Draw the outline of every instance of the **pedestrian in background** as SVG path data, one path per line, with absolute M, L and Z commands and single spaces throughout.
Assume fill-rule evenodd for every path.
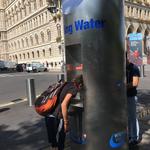
M 128 132 L 129 144 L 134 145 L 139 143 L 139 125 L 136 113 L 136 109 L 137 95 L 137 88 L 139 83 L 140 73 L 140 72 L 137 66 L 130 62 L 129 61 L 128 56 L 127 58 L 127 53 L 126 56 L 126 71 L 127 87 L 127 97 L 128 113 Z
M 63 88 L 59 96 L 59 103 L 56 108 L 53 114 L 50 114 L 45 117 L 45 121 L 48 135 L 48 140 L 51 145 L 52 149 L 55 150 L 64 150 L 65 139 L 66 133 L 69 129 L 68 111 L 68 108 L 72 98 L 75 97 L 78 92 L 79 92 L 83 85 L 83 80 L 82 75 L 78 75 L 80 76 L 75 77 L 72 82 L 67 82 Z

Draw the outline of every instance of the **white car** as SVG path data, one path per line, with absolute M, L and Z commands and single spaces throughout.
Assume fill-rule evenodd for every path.
M 39 62 L 34 62 L 30 63 L 27 63 L 26 67 L 26 71 L 29 72 L 43 72 L 48 70 L 46 69 L 48 68 L 44 67 L 44 65 Z

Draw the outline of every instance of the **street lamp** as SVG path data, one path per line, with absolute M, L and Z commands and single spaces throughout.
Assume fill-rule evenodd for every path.
M 58 0 L 47 0 L 48 7 L 47 8 L 52 14 L 57 13 L 60 9 L 58 5 Z
M 61 0 L 47 0 L 47 4 L 48 6 L 47 8 L 49 12 L 50 12 L 52 16 L 55 21 L 57 20 L 57 17 L 60 21 L 61 17 L 62 10 L 61 7 Z M 64 43 L 61 39 L 61 37 L 62 36 L 58 37 L 60 39 L 59 42 L 61 41 L 61 45 L 58 47 L 61 49 L 62 53 L 61 67 L 62 75 L 61 73 L 59 78 L 65 79 L 66 74 L 65 71 L 66 71 L 65 66 L 65 52 Z
M 62 71 L 65 75 L 66 68 L 65 70 L 66 63 L 65 65 L 65 55 L 64 42 L 61 43 L 62 56 Z

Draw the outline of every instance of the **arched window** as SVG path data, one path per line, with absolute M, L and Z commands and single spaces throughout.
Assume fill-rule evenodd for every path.
M 20 50 L 20 41 L 18 41 L 18 47 Z
M 31 14 L 31 3 L 29 1 L 29 14 Z
M 57 29 L 58 37 L 61 37 L 61 25 L 59 24 L 55 25 L 57 26 Z
M 24 49 L 24 41 L 25 40 L 21 39 L 22 46 Z
M 49 30 L 47 30 L 48 41 L 51 41 L 51 31 Z
M 27 58 L 25 57 L 25 53 L 23 53 L 23 59 Z
M 47 10 L 45 13 L 46 23 L 47 21 L 47 17 L 48 19 L 47 14 Z
M 22 59 L 21 54 L 19 54 L 20 61 Z
M 52 55 L 52 51 L 50 47 L 49 49 L 49 55 L 51 56 Z
M 16 54 L 15 57 L 16 62 L 18 62 L 18 56 Z
M 137 30 L 137 33 L 141 33 L 142 29 L 140 25 Z
M 44 6 L 43 5 L 43 0 L 39 0 L 40 7 Z
M 37 8 L 36 0 L 34 0 L 34 10 L 38 9 Z
M 41 20 L 41 15 L 39 15 L 39 22 L 40 26 L 42 21 Z
M 34 58 L 34 52 L 32 50 L 32 58 Z
M 36 44 L 39 44 L 38 36 L 39 35 L 35 34 L 35 38 Z
M 14 42 L 14 47 L 16 51 L 17 46 L 16 48 L 16 42 Z
M 39 51 L 37 51 L 37 52 L 37 56 L 39 59 L 40 55 Z
M 29 52 L 28 51 L 27 56 L 29 60 L 30 56 Z
M 43 57 L 45 57 L 45 50 L 43 50 Z
M 44 41 L 44 33 L 42 31 L 41 34 L 42 43 L 44 43 L 45 39 Z
M 30 38 L 31 46 L 33 46 L 33 39 L 31 35 Z
M 62 52 L 61 45 L 58 46 L 59 51 L 59 55 L 61 55 Z
M 10 56 L 9 59 L 12 60 L 12 56 Z
M 11 47 L 13 50 L 14 46 L 13 48 L 13 43 L 11 43 Z
M 26 45 L 28 48 L 29 45 L 28 38 L 26 38 Z
M 16 17 L 16 21 L 18 21 L 18 17 L 17 6 L 15 5 Z

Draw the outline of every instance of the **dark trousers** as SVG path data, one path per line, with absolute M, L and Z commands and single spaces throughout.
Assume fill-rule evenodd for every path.
M 63 119 L 59 119 L 54 117 L 48 116 L 46 116 L 45 119 L 46 126 L 47 130 L 48 140 L 52 147 L 58 147 L 58 150 L 64 150 L 65 141 L 65 137 L 66 135 L 64 131 L 64 128 Z
M 131 140 L 138 140 L 139 138 L 139 125 L 136 113 L 136 105 L 137 97 L 135 96 L 131 97 L 129 97 L 127 98 L 128 104 L 128 135 Z

